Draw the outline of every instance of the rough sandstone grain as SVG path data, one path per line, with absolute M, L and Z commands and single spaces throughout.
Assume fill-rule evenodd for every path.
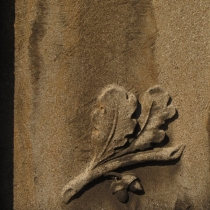
M 56 209 L 91 210 L 107 210 L 114 209 L 118 210 L 155 209 L 210 209 L 209 142 L 209 123 L 207 119 L 210 96 L 210 45 L 209 41 L 210 33 L 210 2 L 206 0 L 193 1 L 189 0 L 170 1 L 166 0 L 88 0 L 84 1 L 80 0 L 20 0 L 16 2 L 15 45 L 16 50 L 15 75 L 15 127 L 14 150 L 14 210 Z M 132 194 L 127 204 L 118 203 L 109 190 L 109 181 L 98 180 L 93 187 L 89 189 L 68 205 L 62 203 L 60 196 L 61 190 L 66 183 L 72 178 L 83 172 L 92 157 L 94 145 L 91 145 L 91 113 L 97 97 L 102 89 L 106 86 L 113 83 L 124 87 L 139 96 L 150 87 L 158 84 L 169 92 L 178 111 L 178 118 L 170 124 L 167 133 L 170 137 L 170 145 L 185 143 L 186 148 L 180 162 L 174 165 L 166 165 L 138 167 L 131 170 L 135 175 L 140 175 L 146 194 L 141 196 Z

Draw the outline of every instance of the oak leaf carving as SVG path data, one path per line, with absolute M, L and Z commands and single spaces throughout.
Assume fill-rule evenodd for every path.
M 93 129 L 91 138 L 95 148 L 95 154 L 91 162 L 84 171 L 84 172 L 68 182 L 64 187 L 62 191 L 62 197 L 64 202 L 67 203 L 74 199 L 76 194 L 82 190 L 85 185 L 102 176 L 106 177 L 109 176 L 115 178 L 112 184 L 114 188 L 113 193 L 119 201 L 124 202 L 128 201 L 128 191 L 135 192 L 141 191 L 143 189 L 138 178 L 130 174 L 118 174 L 115 170 L 140 163 L 144 163 L 152 161 L 166 161 L 177 160 L 181 156 L 185 146 L 181 145 L 168 147 L 154 148 L 155 145 L 162 142 L 165 136 L 165 131 L 161 127 L 166 121 L 174 116 L 176 112 L 176 110 L 172 104 L 170 104 L 170 98 L 168 93 L 158 86 L 153 87 L 147 90 L 142 100 L 138 101 L 136 97 L 130 92 L 126 91 L 123 87 L 116 85 L 109 85 L 103 90 L 97 99 L 94 112 L 93 110 L 92 119 Z M 142 107 L 140 117 L 137 119 L 133 119 L 133 115 L 138 108 L 139 101 Z M 135 128 L 139 125 L 140 129 L 135 135 Z

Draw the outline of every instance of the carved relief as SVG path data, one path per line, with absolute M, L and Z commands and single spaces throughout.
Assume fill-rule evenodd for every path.
M 164 124 L 166 120 L 171 118 L 175 115 L 176 111 L 173 105 L 169 103 L 169 95 L 161 87 L 157 86 L 153 87 L 146 91 L 143 99 L 140 104 L 139 100 L 130 92 L 127 92 L 124 88 L 117 85 L 108 85 L 102 92 L 98 98 L 95 109 L 92 114 L 92 119 L 93 129 L 91 138 L 93 145 L 95 148 L 95 154 L 91 162 L 84 172 L 76 177 L 64 186 L 62 193 L 63 202 L 67 203 L 74 199 L 75 195 L 82 190 L 85 185 L 102 176 L 113 178 L 111 186 L 113 193 L 120 202 L 126 202 L 128 199 L 128 191 L 135 193 L 143 191 L 140 181 L 137 177 L 131 174 L 123 173 L 117 173 L 115 170 L 128 166 L 151 161 L 169 161 L 178 159 L 181 155 L 184 149 L 184 145 L 180 145 L 171 147 L 165 147 L 154 148 L 165 139 L 165 131 L 159 127 Z

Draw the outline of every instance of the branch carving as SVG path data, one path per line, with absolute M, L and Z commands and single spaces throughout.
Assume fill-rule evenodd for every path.
M 102 176 L 114 178 L 111 185 L 113 193 L 120 202 L 127 202 L 128 198 L 128 191 L 135 193 L 143 192 L 143 189 L 139 179 L 135 175 L 123 173 L 122 174 L 115 172 L 115 170 L 140 163 L 176 160 L 180 158 L 185 146 L 181 145 L 170 147 L 154 148 L 154 146 L 162 142 L 165 137 L 165 132 L 160 126 L 164 124 L 166 120 L 170 119 L 175 115 L 176 111 L 173 105 L 169 103 L 170 96 L 161 87 L 157 86 L 153 87 L 146 91 L 141 104 L 141 112 L 140 116 L 135 116 L 139 109 L 138 105 L 140 100 L 138 100 L 131 92 L 127 92 L 124 88 L 117 85 L 110 85 L 104 89 L 97 100 L 96 106 L 92 114 L 92 119 L 93 129 L 91 138 L 94 146 L 95 146 L 95 153 L 91 162 L 84 172 L 68 182 L 64 187 L 62 191 L 62 195 L 63 201 L 67 204 L 89 183 Z

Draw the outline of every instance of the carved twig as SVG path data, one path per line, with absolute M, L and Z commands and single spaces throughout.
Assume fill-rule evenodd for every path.
M 74 179 L 72 180 L 63 188 L 62 193 L 63 200 L 66 204 L 67 203 L 78 193 L 89 183 L 102 176 L 102 175 L 120 168 L 140 163 L 152 161 L 167 161 L 174 160 L 178 159 L 181 155 L 183 151 L 185 146 L 181 145 L 181 146 L 172 147 L 156 149 L 143 152 L 134 153 L 123 156 L 103 164 L 93 169 L 91 167 L 87 168 L 85 172 L 81 174 Z

